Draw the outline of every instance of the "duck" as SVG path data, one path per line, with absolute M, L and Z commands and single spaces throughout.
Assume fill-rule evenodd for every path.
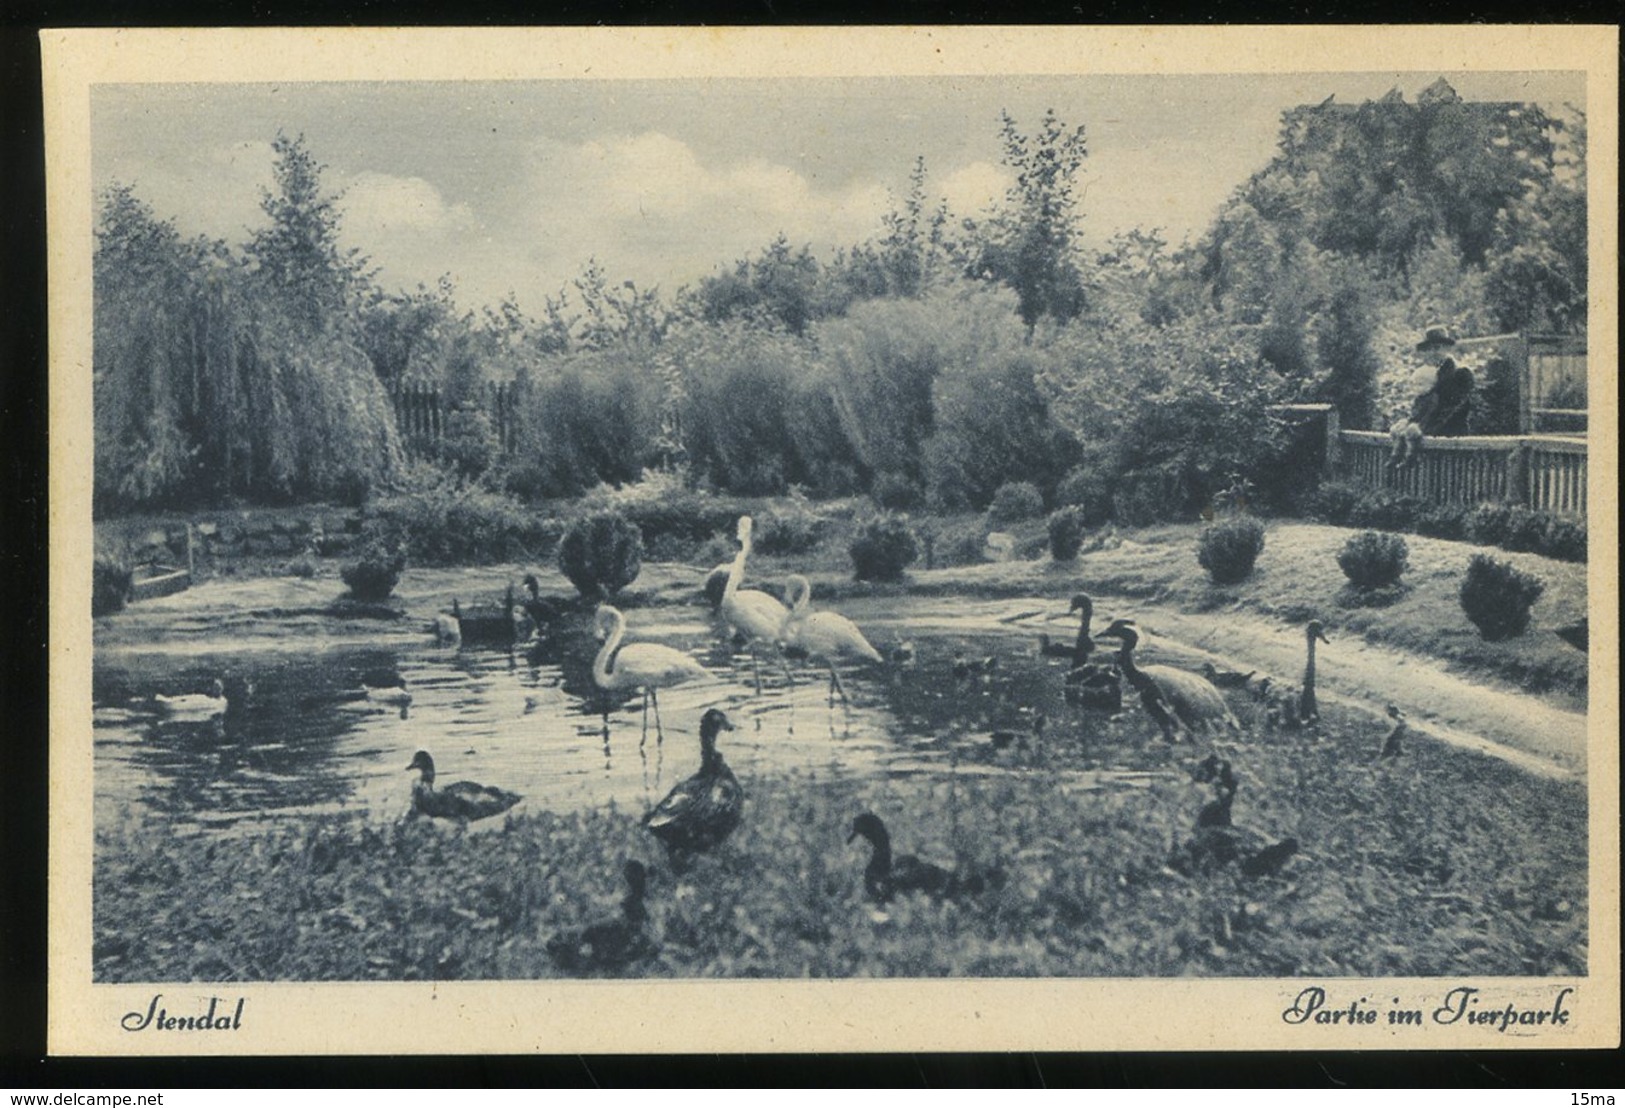
M 569 606 L 568 602 L 555 597 L 543 597 L 540 592 L 540 581 L 534 573 L 527 573 L 521 581 L 528 594 L 520 603 L 539 634 L 543 633 L 567 614 Z
M 1080 613 L 1079 633 L 1070 654 L 1071 666 L 1064 680 L 1065 699 L 1068 703 L 1079 707 L 1101 709 L 1114 713 L 1121 710 L 1122 690 L 1122 673 L 1116 665 L 1094 663 L 1090 660 L 1097 648 L 1091 632 L 1093 601 L 1087 594 L 1079 593 L 1072 598 L 1069 609 Z
M 1394 721 L 1394 725 L 1386 736 L 1378 756 L 1381 759 L 1398 758 L 1402 752 L 1402 741 L 1408 729 L 1408 723 L 1405 713 L 1396 705 L 1391 703 L 1386 706 L 1386 714 Z
M 946 896 L 955 883 L 953 874 L 945 868 L 907 854 L 893 856 L 890 835 L 884 823 L 876 813 L 866 811 L 854 819 L 847 841 L 849 845 L 859 837 L 866 838 L 872 847 L 871 857 L 864 871 L 864 889 L 871 900 L 883 904 L 899 893 L 920 892 L 936 897 Z
M 1300 849 L 1298 840 L 1291 836 L 1270 844 L 1253 830 L 1235 827 L 1232 821 L 1232 808 L 1238 784 L 1229 762 L 1212 755 L 1198 768 L 1198 779 L 1213 780 L 1218 795 L 1199 811 L 1195 835 L 1170 857 L 1169 866 L 1186 877 L 1212 872 L 1235 863 L 1244 878 L 1275 876 Z
M 1230 763 L 1211 755 L 1208 763 L 1204 763 L 1204 768 L 1211 764 L 1211 776 L 1204 776 L 1215 784 L 1217 796 L 1200 810 L 1197 821 L 1197 828 L 1224 827 L 1233 827 L 1232 818 L 1233 804 L 1238 785 Z
M 225 693 L 224 682 L 218 678 L 210 680 L 210 693 L 193 693 L 174 695 L 156 694 L 153 699 L 158 710 L 170 718 L 202 720 L 222 715 L 227 711 L 229 703 Z
M 745 795 L 742 787 L 717 748 L 717 737 L 721 731 L 735 729 L 723 710 L 712 708 L 706 711 L 700 721 L 701 766 L 698 772 L 675 786 L 643 819 L 642 826 L 664 845 L 674 869 L 682 870 L 695 854 L 707 852 L 727 839 L 741 823 Z
M 790 614 L 781 631 L 781 639 L 788 646 L 805 652 L 809 658 L 823 662 L 828 667 L 830 676 L 830 705 L 838 693 L 844 704 L 850 704 L 837 672 L 837 662 L 846 658 L 855 658 L 883 664 L 884 658 L 850 619 L 831 611 L 811 611 L 810 606 L 811 587 L 807 577 L 793 574 L 789 579 Z
M 743 637 L 750 652 L 757 694 L 762 691 L 757 652 L 758 645 L 762 643 L 777 645 L 791 611 L 777 599 L 761 590 L 740 588 L 751 547 L 752 519 L 747 515 L 739 518 L 737 525 L 737 537 L 740 544 L 739 551 L 729 569 L 718 611 L 725 623 L 738 635 Z
M 557 935 L 546 942 L 547 953 L 560 968 L 570 971 L 621 969 L 653 954 L 659 949 L 646 932 L 648 913 L 644 902 L 648 876 L 642 861 L 628 860 L 623 867 L 623 876 L 628 888 L 617 916 L 593 923 L 577 931 Z
M 1174 741 L 1180 726 L 1190 731 L 1222 726 L 1239 732 L 1240 725 L 1217 689 L 1202 677 L 1170 666 L 1158 665 L 1141 668 L 1134 663 L 1133 652 L 1139 641 L 1138 625 L 1131 619 L 1116 619 L 1099 637 L 1116 639 L 1119 643 L 1118 666 L 1126 680 L 1140 693 L 1142 702 L 1168 741 Z
M 465 781 L 456 782 L 439 790 L 435 788 L 436 769 L 429 752 L 418 750 L 406 769 L 419 771 L 419 779 L 413 784 L 412 795 L 413 813 L 431 817 L 457 820 L 465 823 L 490 817 L 505 812 L 520 802 L 522 796 L 501 789 Z
M 407 708 L 413 701 L 413 694 L 406 686 L 405 678 L 398 677 L 386 683 L 363 683 L 363 689 L 366 700 L 395 707 Z
M 1217 688 L 1246 688 L 1257 673 L 1256 669 L 1244 673 L 1238 670 L 1221 669 L 1211 661 L 1205 661 L 1202 666 L 1203 676 Z
M 1319 716 L 1315 693 L 1316 661 L 1316 641 L 1329 644 L 1330 640 L 1325 635 L 1322 621 L 1312 618 L 1305 627 L 1305 634 L 1307 646 L 1307 656 L 1303 682 L 1298 698 L 1298 720 L 1305 724 L 1319 722 Z
M 658 690 L 707 677 L 708 673 L 698 661 L 681 651 L 659 644 L 635 643 L 622 646 L 626 623 L 624 615 L 611 605 L 601 605 L 596 612 L 596 630 L 603 643 L 593 663 L 592 674 L 595 684 L 604 691 L 637 690 L 643 694 L 643 731 L 646 738 L 649 709 L 653 703 L 658 738 L 664 741 L 658 706 Z

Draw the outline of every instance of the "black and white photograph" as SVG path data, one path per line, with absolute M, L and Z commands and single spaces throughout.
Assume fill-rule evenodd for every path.
M 604 38 L 514 38 L 489 58 L 456 39 L 464 77 L 410 75 L 429 32 L 369 38 L 356 72 L 277 63 L 255 38 L 184 37 L 175 53 L 214 59 L 197 80 L 152 31 L 121 44 L 156 67 L 138 80 L 112 64 L 50 101 L 84 157 L 53 162 L 53 217 L 75 222 L 52 307 L 76 320 L 80 357 L 53 357 L 53 507 L 85 527 L 53 552 L 53 620 L 77 634 L 76 677 L 54 679 L 53 876 L 53 977 L 94 1001 L 52 1031 L 95 1052 L 347 1050 L 347 1025 L 370 1047 L 575 1043 L 565 1013 L 618 1013 L 626 1043 L 663 1050 L 747 995 L 737 1042 L 790 1046 L 864 997 L 952 1022 L 962 1050 L 977 988 L 1072 1050 L 1104 1043 L 1554 1047 L 1618 1042 L 1616 272 L 1611 245 L 1617 183 L 1616 53 L 1520 49 L 1418 29 L 1261 64 L 1104 63 L 1084 49 L 1025 67 L 1016 33 L 992 72 L 967 32 L 816 31 L 817 70 L 796 38 L 692 44 L 711 68 L 618 68 Z M 1106 996 L 1153 999 L 1128 1031 L 1085 1018 Z M 463 1006 L 455 1040 L 425 1024 L 436 995 Z

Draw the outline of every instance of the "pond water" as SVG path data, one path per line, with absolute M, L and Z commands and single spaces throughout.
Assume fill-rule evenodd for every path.
M 722 707 L 736 726 L 720 744 L 736 774 L 810 770 L 859 776 L 1016 772 L 1039 712 L 1051 718 L 1044 741 L 1075 752 L 1064 767 L 1084 787 L 1144 783 L 1130 745 L 1090 743 L 1113 729 L 1143 730 L 1136 708 L 1119 724 L 1065 707 L 1061 696 L 1064 662 L 1038 656 L 1037 631 L 1068 642 L 1076 627 L 1056 600 L 913 600 L 849 601 L 838 604 L 886 655 L 906 643 L 908 660 L 841 667 L 850 705 L 830 704 L 827 670 L 792 662 L 793 684 L 777 659 L 762 655 L 758 693 L 748 652 L 735 652 L 705 608 L 677 606 L 630 611 L 627 641 L 664 643 L 696 656 L 713 676 L 660 694 L 661 741 L 652 720 L 645 739 L 639 697 L 606 703 L 590 681 L 594 641 L 584 629 L 529 651 L 440 646 L 418 628 L 366 628 L 313 615 L 278 615 L 275 626 L 240 635 L 229 621 L 176 621 L 159 643 L 97 648 L 93 681 L 97 822 L 103 827 L 132 812 L 177 834 L 220 831 L 338 811 L 386 821 L 406 813 L 414 775 L 404 769 L 418 748 L 434 755 L 440 784 L 467 779 L 523 794 L 526 808 L 565 811 L 610 804 L 639 813 L 698 766 L 697 723 L 706 707 Z M 223 716 L 189 722 L 159 712 L 154 695 L 205 691 L 215 677 L 224 680 L 231 705 Z M 406 709 L 368 697 L 365 686 L 403 680 L 413 696 Z M 1008 745 L 994 745 L 995 731 L 1017 733 Z M 979 664 L 987 656 L 999 659 L 986 673 Z

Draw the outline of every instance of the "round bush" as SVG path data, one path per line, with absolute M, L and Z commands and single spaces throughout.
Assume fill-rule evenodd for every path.
M 1466 537 L 1472 542 L 1484 545 L 1501 546 L 1511 529 L 1513 508 L 1509 505 L 1498 503 L 1486 503 L 1480 505 L 1468 514 L 1466 522 Z
M 988 508 L 988 521 L 995 526 L 1013 523 L 1035 518 L 1043 514 L 1043 499 L 1038 489 L 1030 482 L 1010 482 L 998 487 Z
M 903 519 L 893 516 L 883 516 L 865 524 L 850 544 L 849 550 L 857 580 L 869 581 L 892 581 L 901 579 L 905 569 L 918 558 L 918 544 L 915 536 Z
M 1050 515 L 1047 522 L 1050 554 L 1055 561 L 1070 561 L 1076 558 L 1080 550 L 1085 532 L 1085 509 L 1076 505 L 1070 505 L 1059 509 Z
M 1588 557 L 1588 530 L 1586 524 L 1554 517 L 1548 523 L 1542 552 L 1552 558 L 1576 562 L 1586 562 Z
M 1198 560 L 1215 584 L 1232 584 L 1243 580 L 1251 575 L 1258 555 L 1265 546 L 1264 528 L 1257 520 L 1246 517 L 1238 517 L 1225 520 L 1207 527 L 1201 532 L 1199 540 Z
M 1103 524 L 1110 518 L 1112 505 L 1111 492 L 1107 483 L 1097 469 L 1080 467 L 1068 472 L 1056 486 L 1055 499 L 1058 505 L 1076 507 L 1082 511 L 1082 521 L 1086 527 L 1095 527 Z
M 1354 526 L 1390 531 L 1410 530 L 1429 505 L 1420 498 L 1383 489 L 1369 490 L 1357 500 L 1347 519 L 1347 523 Z
M 1361 490 L 1355 486 L 1341 482 L 1325 482 L 1305 497 L 1304 513 L 1312 518 L 1335 525 L 1344 525 L 1348 523 L 1361 497 Z
M 1508 514 L 1508 524 L 1506 533 L 1500 544 L 1504 549 L 1523 552 L 1541 552 L 1545 550 L 1549 518 L 1546 514 L 1515 506 Z
M 1520 635 L 1527 629 L 1532 605 L 1544 591 L 1544 584 L 1539 578 L 1486 555 L 1473 555 L 1460 590 L 1460 602 L 1466 616 L 1478 629 L 1481 636 L 1488 641 L 1500 641 Z
M 560 543 L 558 558 L 559 568 L 583 597 L 594 600 L 608 599 L 635 580 L 641 570 L 643 551 L 642 534 L 638 526 L 615 512 L 604 512 L 579 519 L 569 527 Z
M 1443 504 L 1432 504 L 1421 511 L 1416 520 L 1415 527 L 1417 533 L 1432 537 L 1451 540 L 1461 540 L 1466 536 L 1467 510 L 1457 505 Z
M 901 473 L 883 473 L 875 477 L 871 487 L 870 497 L 881 507 L 891 511 L 910 511 L 918 509 L 924 501 L 924 495 L 919 485 Z
M 407 557 L 404 549 L 399 546 L 374 538 L 362 550 L 357 560 L 344 566 L 340 575 L 349 589 L 350 595 L 360 601 L 382 601 L 392 593 L 406 565 Z
M 1407 567 L 1408 548 L 1403 538 L 1396 534 L 1373 531 L 1366 531 L 1350 537 L 1337 556 L 1338 564 L 1353 585 L 1362 589 L 1376 589 L 1396 584 Z
M 779 555 L 804 553 L 815 548 L 823 537 L 827 528 L 826 521 L 807 508 L 792 504 L 786 507 L 767 510 L 756 515 L 753 543 L 756 550 L 766 555 Z

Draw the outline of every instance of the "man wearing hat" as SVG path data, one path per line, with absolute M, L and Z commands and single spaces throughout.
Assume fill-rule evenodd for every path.
M 1419 447 L 1424 435 L 1452 436 L 1466 433 L 1470 398 L 1474 385 L 1473 373 L 1456 363 L 1449 353 L 1456 345 L 1456 340 L 1446 327 L 1435 325 L 1427 328 L 1416 349 L 1426 363 L 1438 366 L 1432 386 L 1415 398 L 1409 418 L 1398 421 L 1391 431 L 1393 446 L 1388 465 L 1396 470 L 1416 463 L 1420 458 Z

